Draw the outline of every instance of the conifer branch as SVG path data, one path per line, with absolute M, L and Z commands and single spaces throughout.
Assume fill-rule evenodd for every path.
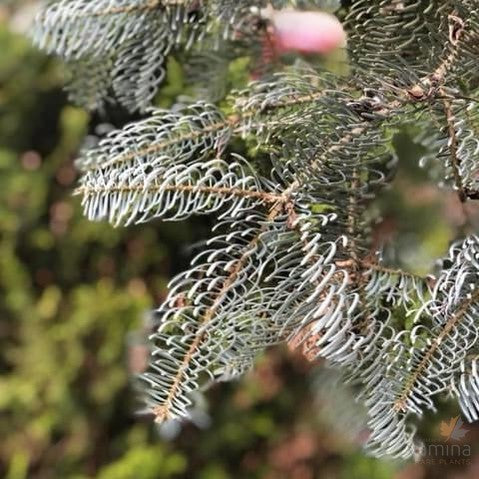
M 467 201 L 468 196 L 462 183 L 462 178 L 460 172 L 460 168 L 458 154 L 458 140 L 455 127 L 455 120 L 450 100 L 444 99 L 443 101 L 446 118 L 449 137 L 449 146 L 451 161 L 451 165 L 453 173 L 454 183 L 457 190 L 460 202 L 463 203 Z
M 458 306 L 439 333 L 433 340 L 431 344 L 424 354 L 420 362 L 407 376 L 403 386 L 403 390 L 400 396 L 395 402 L 394 407 L 396 411 L 405 412 L 407 409 L 406 402 L 415 386 L 425 372 L 433 356 L 440 347 L 447 336 L 451 334 L 466 314 L 468 314 L 472 305 L 479 300 L 479 289 L 477 289 L 469 297 L 464 299 Z
M 242 198 L 251 198 L 259 200 L 264 203 L 280 203 L 285 201 L 283 195 L 276 195 L 272 193 L 261 191 L 254 191 L 238 188 L 216 187 L 207 187 L 188 185 L 169 185 L 165 186 L 157 185 L 150 185 L 146 187 L 142 186 L 106 187 L 80 187 L 76 190 L 76 194 L 80 194 L 86 196 L 108 193 L 123 193 L 138 192 L 155 193 L 160 191 L 164 191 L 194 193 L 210 194 L 222 196 L 230 196 Z
M 172 417 L 171 411 L 173 399 L 179 394 L 180 386 L 183 380 L 187 370 L 194 356 L 197 352 L 205 338 L 207 325 L 212 321 L 217 311 L 230 291 L 253 251 L 257 248 L 262 236 L 266 231 L 268 227 L 280 214 L 282 210 L 282 202 L 278 201 L 270 209 L 264 224 L 242 249 L 237 260 L 234 261 L 228 268 L 227 275 L 222 281 L 217 293 L 211 298 L 211 306 L 208 307 L 199 320 L 199 325 L 191 343 L 183 357 L 167 392 L 166 399 L 160 404 L 153 408 L 153 413 L 156 417 L 156 421 L 161 422 Z

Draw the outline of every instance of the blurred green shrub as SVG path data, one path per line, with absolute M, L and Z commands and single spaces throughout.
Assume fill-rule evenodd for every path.
M 2 447 L 0 453 L 0 476 L 12 479 L 32 477 L 93 477 L 98 473 L 105 478 L 140 478 L 167 477 L 184 469 L 184 460 L 179 453 L 170 454 L 160 443 L 150 447 L 152 426 L 148 425 L 129 450 L 128 434 L 132 431 L 133 413 L 138 406 L 129 387 L 126 340 L 128 331 L 139 327 L 145 314 L 161 296 L 169 274 L 168 233 L 162 235 L 154 228 L 118 232 L 107 225 L 89 223 L 80 215 L 78 201 L 71 196 L 76 176 L 72 160 L 88 128 L 89 118 L 85 111 L 66 105 L 59 66 L 31 50 L 27 40 L 10 33 L 0 25 L 0 240 L 1 325 L 0 330 L 0 398 Z M 185 226 L 172 229 L 169 241 L 188 232 Z M 113 461 L 118 456 L 118 462 L 103 470 L 102 465 Z

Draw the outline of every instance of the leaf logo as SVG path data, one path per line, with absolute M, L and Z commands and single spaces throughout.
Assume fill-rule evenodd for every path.
M 468 429 L 464 427 L 464 424 L 462 420 L 459 416 L 457 416 L 450 419 L 449 422 L 443 421 L 440 424 L 440 435 L 445 438 L 445 441 L 455 440 L 458 441 L 464 438 L 469 431 Z

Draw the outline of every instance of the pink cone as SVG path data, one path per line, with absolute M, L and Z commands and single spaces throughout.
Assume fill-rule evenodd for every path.
M 322 12 L 302 12 L 290 10 L 283 10 L 281 11 L 272 11 L 268 12 L 274 30 L 274 40 L 276 49 L 281 53 L 291 51 L 297 51 L 307 53 L 328 53 L 346 44 L 346 34 L 341 24 L 337 18 L 330 14 Z

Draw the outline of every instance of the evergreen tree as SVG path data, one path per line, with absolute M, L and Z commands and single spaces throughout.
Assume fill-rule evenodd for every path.
M 286 341 L 302 348 L 310 358 L 325 358 L 330 367 L 360 390 L 360 397 L 368 409 L 370 435 L 366 449 L 374 454 L 408 458 L 417 452 L 412 419 L 435 407 L 438 393 L 456 396 L 468 420 L 479 419 L 479 379 L 477 368 L 479 305 L 479 240 L 471 223 L 466 225 L 433 276 L 421 277 L 386 263 L 371 236 L 375 219 L 369 206 L 391 182 L 398 167 L 390 140 L 403 124 L 414 124 L 418 140 L 427 150 L 422 163 L 443 188 L 453 188 L 461 205 L 479 199 L 479 113 L 478 106 L 479 8 L 475 0 L 352 0 L 337 10 L 347 33 L 348 64 L 338 72 L 328 72 L 314 56 L 287 62 L 276 56 L 289 46 L 282 36 L 287 18 L 310 23 L 313 9 L 326 6 L 323 1 L 143 0 L 61 0 L 48 6 L 38 18 L 35 35 L 37 45 L 64 58 L 72 70 L 71 97 L 90 108 L 104 108 L 115 99 L 132 111 L 147 112 L 143 119 L 113 132 L 83 153 L 76 163 L 83 174 L 77 193 L 82 195 L 85 214 L 91 219 L 125 225 L 153 220 L 181 220 L 196 214 L 217 214 L 216 236 L 207 242 L 189 270 L 172 280 L 169 297 L 158 311 L 150 371 L 143 376 L 148 386 L 148 405 L 158 421 L 188 416 L 192 393 L 213 382 L 235 378 L 252 367 L 255 356 L 266 347 Z M 173 54 L 180 59 L 192 82 L 191 95 L 203 95 L 198 99 L 181 99 L 170 109 L 150 108 L 164 75 L 166 59 Z M 247 57 L 257 80 L 223 98 L 231 63 Z M 308 47 L 292 42 L 292 49 L 310 51 Z M 318 13 L 314 21 L 335 22 Z

